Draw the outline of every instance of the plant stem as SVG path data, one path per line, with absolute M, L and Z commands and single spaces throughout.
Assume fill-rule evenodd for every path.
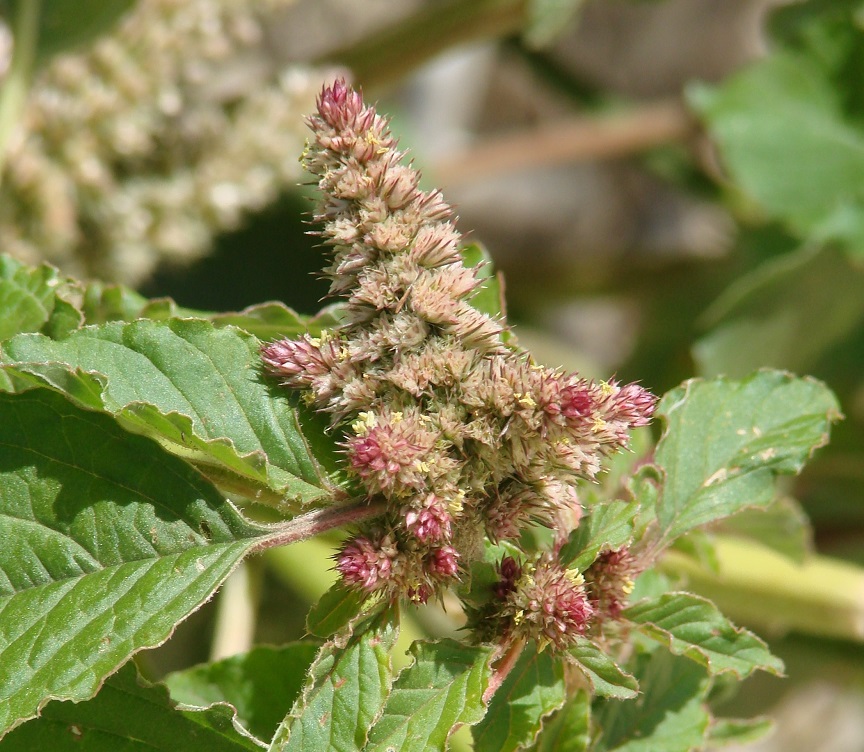
M 379 516 L 386 511 L 386 504 L 374 504 L 360 503 L 355 505 L 317 510 L 297 517 L 279 526 L 275 532 L 264 538 L 253 547 L 250 553 L 256 553 L 275 547 L 297 542 L 345 525 Z
M 522 638 L 516 640 L 506 648 L 506 652 L 497 662 L 494 668 L 487 688 L 483 694 L 483 702 L 488 705 L 495 693 L 500 687 L 518 660 L 526 644 L 526 639 Z
M 695 121 L 679 101 L 662 101 L 634 107 L 625 112 L 602 116 L 578 117 L 545 125 L 530 131 L 487 139 L 435 165 L 433 170 L 437 180 L 446 186 L 478 178 L 485 179 L 501 173 L 578 161 L 605 159 L 624 156 L 671 143 L 680 142 L 695 132 Z
M 714 600 L 720 609 L 733 618 L 781 632 L 791 631 L 864 642 L 864 568 L 838 560 L 816 555 L 800 565 L 773 550 L 755 542 L 721 535 L 715 542 L 719 570 L 712 572 L 682 553 L 670 551 L 660 560 L 660 568 L 669 574 L 686 576 L 693 590 Z
M 35 64 L 38 41 L 41 0 L 21 0 L 15 7 L 13 26 L 13 49 L 11 61 L 0 94 L 0 181 L 1 183 L 10 142 L 23 112 Z
M 214 633 L 209 660 L 214 661 L 249 651 L 253 644 L 260 593 L 261 567 L 259 562 L 255 560 L 242 561 L 225 583 L 219 593 Z
M 418 66 L 440 52 L 460 43 L 512 34 L 523 26 L 527 17 L 528 0 L 445 0 L 426 5 L 407 19 L 357 43 L 327 54 L 315 63 L 339 63 L 350 68 L 359 84 L 376 86 L 403 78 L 406 72 Z

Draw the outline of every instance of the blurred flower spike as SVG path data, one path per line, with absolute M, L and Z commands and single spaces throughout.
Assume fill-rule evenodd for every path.
M 317 178 L 322 197 L 313 216 L 332 258 L 325 271 L 332 295 L 346 299 L 344 324 L 322 336 L 274 342 L 261 348 L 265 367 L 287 387 L 308 390 L 310 403 L 327 414 L 342 433 L 347 466 L 372 502 L 385 502 L 387 512 L 345 543 L 335 563 L 346 585 L 393 600 L 403 598 L 422 603 L 463 577 L 483 549 L 484 539 L 517 541 L 528 524 L 556 525 L 560 519 L 579 520 L 578 482 L 596 477 L 605 457 L 627 445 L 630 429 L 648 424 L 656 399 L 637 384 L 598 383 L 536 364 L 528 354 L 504 343 L 505 323 L 472 307 L 472 296 L 480 284 L 476 268 L 464 267 L 451 209 L 438 191 L 425 192 L 388 129 L 388 121 L 363 103 L 361 95 L 340 80 L 322 90 L 316 114 L 307 119 L 313 135 L 303 157 L 304 167 Z M 504 560 L 494 599 L 501 628 L 562 650 L 585 631 L 597 609 L 597 601 L 611 598 L 609 586 L 595 600 L 579 574 L 559 567 L 551 554 L 541 554 L 532 565 Z

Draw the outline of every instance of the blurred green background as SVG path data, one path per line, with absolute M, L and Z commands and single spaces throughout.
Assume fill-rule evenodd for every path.
M 244 6 L 224 0 L 143 0 L 102 4 L 83 36 L 70 32 L 68 3 L 57 2 L 37 60 L 22 73 L 10 39 L 25 6 L 8 0 L 1 5 L 10 27 L 0 41 L 7 85 L 20 74 L 34 85 L 23 104 L 0 96 L 0 123 L 12 111 L 27 125 L 25 140 L 0 125 L 5 160 L 0 199 L 0 241 L 4 250 L 31 262 L 44 258 L 73 274 L 98 276 L 134 285 L 148 297 L 170 296 L 185 307 L 230 311 L 275 298 L 306 314 L 318 310 L 327 286 L 313 275 L 323 262 L 306 218 L 314 196 L 296 163 L 303 146 L 302 118 L 323 81 L 345 74 L 387 113 L 429 188 L 438 187 L 456 208 L 462 232 L 486 248 L 506 281 L 509 316 L 520 342 L 542 361 L 599 377 L 639 380 L 658 395 L 692 376 L 741 375 L 767 365 L 821 378 L 838 394 L 846 418 L 804 473 L 783 489 L 786 499 L 773 531 L 787 532 L 786 552 L 804 558 L 814 553 L 864 567 L 864 48 L 864 3 L 847 0 L 654 0 L 273 0 Z M 840 579 L 816 566 L 816 585 L 799 586 L 794 568 L 786 585 L 796 608 L 820 610 L 807 588 L 823 586 L 852 616 L 846 634 L 789 624 L 746 606 L 761 597 L 743 581 L 723 586 L 710 571 L 693 579 L 735 617 L 752 624 L 787 663 L 789 679 L 751 678 L 734 698 L 718 692 L 718 709 L 725 714 L 775 713 L 779 732 L 753 750 L 864 751 L 864 570 L 849 568 Z M 252 562 L 246 572 L 259 596 L 255 640 L 279 642 L 302 635 L 305 608 L 330 582 L 327 541 Z M 169 644 L 148 657 L 154 674 L 207 658 L 219 598 L 188 620 Z M 433 612 L 421 627 L 436 633 L 453 626 Z

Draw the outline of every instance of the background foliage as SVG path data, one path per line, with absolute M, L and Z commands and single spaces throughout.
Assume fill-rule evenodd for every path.
M 482 720 L 479 692 L 489 672 L 487 653 L 449 641 L 452 625 L 443 614 L 404 613 L 400 630 L 385 617 L 371 618 L 348 643 L 318 653 L 305 641 L 303 615 L 330 584 L 329 559 L 336 537 L 279 548 L 245 562 L 213 603 L 203 605 L 238 562 L 266 541 L 275 512 L 250 523 L 224 497 L 265 500 L 287 515 L 343 486 L 336 456 L 315 418 L 254 378 L 258 342 L 332 324 L 333 312 L 309 320 L 280 304 L 245 307 L 272 298 L 313 314 L 321 292 L 307 275 L 320 265 L 300 222 L 303 194 L 286 171 L 266 213 L 248 217 L 243 231 L 201 210 L 213 255 L 192 267 L 161 266 L 140 294 L 109 282 L 76 282 L 60 271 L 3 257 L 0 267 L 2 486 L 4 596 L 0 673 L 2 726 L 30 717 L 47 697 L 90 701 L 47 704 L 41 719 L 23 724 L 0 742 L 10 749 L 73 746 L 85 728 L 93 750 L 113 745 L 117 734 L 168 750 L 179 736 L 209 749 L 257 748 L 254 739 L 275 739 L 272 749 L 331 744 L 336 748 L 360 748 L 352 734 L 380 715 L 367 749 L 406 744 L 415 723 L 438 749 L 455 721 L 472 723 L 475 749 L 686 749 L 744 743 L 766 724 L 720 719 L 776 707 L 780 726 L 772 749 L 811 749 L 813 736 L 784 737 L 783 715 L 828 701 L 834 713 L 811 731 L 839 751 L 862 748 L 864 581 L 864 301 L 862 292 L 864 138 L 860 84 L 864 54 L 864 8 L 851 0 L 810 0 L 784 5 L 750 21 L 759 47 L 716 67 L 681 64 L 663 86 L 617 79 L 602 55 L 578 57 L 592 35 L 616 49 L 601 25 L 666 30 L 688 46 L 680 2 L 602 3 L 449 0 L 442 3 L 407 2 L 377 17 L 371 4 L 355 38 L 324 38 L 306 50 L 289 34 L 274 66 L 345 65 L 370 94 L 387 98 L 432 183 L 440 182 L 506 275 L 516 334 L 544 360 L 575 364 L 590 375 L 638 379 L 664 398 L 667 434 L 654 459 L 673 481 L 656 513 L 672 539 L 704 523 L 726 518 L 681 540 L 640 585 L 652 608 L 633 606 L 629 617 L 686 662 L 649 650 L 624 673 L 586 645 L 578 658 L 598 699 L 566 690 L 567 676 L 545 653 L 523 655 Z M 148 1 L 99 3 L 88 13 L 62 0 L 6 1 L 1 6 L 15 42 L 0 96 L 5 205 L 49 193 L 11 194 L 23 122 L 37 136 L 39 123 L 27 114 L 53 65 L 105 42 Z M 484 78 L 463 80 L 470 104 L 436 100 L 426 78 L 408 80 L 413 67 L 465 42 L 489 42 Z M 113 272 L 117 281 L 143 282 L 140 270 L 172 255 L 154 237 L 151 262 L 124 266 L 122 248 L 88 249 L 86 232 L 72 255 L 47 256 L 78 274 Z M 708 638 L 730 624 L 696 595 L 660 594 L 683 585 L 715 601 L 727 616 L 760 632 L 786 664 L 787 680 L 771 678 L 781 666 L 758 645 L 716 647 Z M 544 198 L 533 223 L 514 232 L 500 193 L 484 213 L 475 197 L 484 178 L 526 203 L 513 181 Z M 444 131 L 434 109 L 464 112 L 450 130 L 472 129 L 473 147 L 424 143 L 424 118 Z M 310 618 L 309 631 L 327 639 L 344 617 L 324 599 Z M 265 10 L 314 36 L 314 12 L 273 3 Z M 413 647 L 414 669 L 398 676 L 384 654 L 398 640 L 394 661 L 420 636 L 442 639 Z M 632 199 L 624 208 L 583 202 L 609 184 Z M 145 157 L 130 165 L 108 150 L 98 156 L 125 176 L 153 169 Z M 634 498 L 652 507 L 655 481 L 646 470 L 630 481 Z M 73 188 L 82 216 L 99 217 L 99 194 Z M 807 468 L 793 479 L 838 412 L 846 416 Z M 133 652 L 165 643 L 178 621 L 194 611 L 172 640 L 110 676 Z M 725 677 L 748 675 L 756 664 L 768 668 L 733 697 Z M 180 174 L 201 156 L 178 152 L 167 174 Z M 596 214 L 603 233 L 564 220 L 574 214 Z M 608 543 L 623 522 L 590 517 Z M 623 710 L 638 681 L 642 691 L 638 713 Z M 573 558 L 594 546 L 587 524 Z M 358 693 L 342 707 L 335 689 L 347 685 Z M 324 730 L 309 721 L 324 711 L 336 717 Z M 242 99 L 232 92 L 218 107 L 232 113 Z M 519 104 L 509 119 L 488 102 Z M 611 355 L 597 344 L 609 339 L 626 343 Z M 694 219 L 704 220 L 703 235 L 683 232 Z M 314 683 L 301 692 L 299 676 L 309 668 Z M 538 719 L 560 707 L 534 740 Z M 763 366 L 814 376 L 796 380 Z M 420 688 L 425 715 L 411 704 Z M 639 456 L 656 440 L 645 432 Z M 169 15 L 171 2 L 148 4 Z M 584 324 L 568 328 L 574 310 Z

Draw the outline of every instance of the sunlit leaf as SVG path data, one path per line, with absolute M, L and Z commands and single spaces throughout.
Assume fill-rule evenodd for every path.
M 817 62 L 805 54 L 777 51 L 714 87 L 691 87 L 689 100 L 706 124 L 735 183 L 770 216 L 781 220 L 803 237 L 823 241 L 836 240 L 858 253 L 864 252 L 864 194 L 861 190 L 860 176 L 864 168 L 864 131 L 846 119 L 836 91 Z
M 258 354 L 259 340 L 235 328 L 217 328 L 205 320 L 174 319 L 164 322 L 140 320 L 129 323 L 116 322 L 81 329 L 60 342 L 38 335 L 22 335 L 3 344 L 3 360 L 19 373 L 31 376 L 31 381 L 51 386 L 85 407 L 111 412 L 130 429 L 155 437 L 166 448 L 193 463 L 218 484 L 263 501 L 308 503 L 331 495 L 334 489 L 321 462 L 335 466 L 334 441 L 323 435 L 318 417 L 307 416 L 306 425 L 315 427 L 305 433 L 300 423 L 299 407 L 291 407 L 277 389 L 262 376 Z
M 81 317 L 69 300 L 74 294 L 74 286 L 51 266 L 28 267 L 8 256 L 0 255 L 0 341 L 20 333 L 41 331 L 51 336 L 59 336 L 81 324 Z
M 596 706 L 595 718 L 603 733 L 596 747 L 597 752 L 689 752 L 703 748 L 711 718 L 704 705 L 710 684 L 703 668 L 692 662 L 676 658 L 661 649 L 648 656 L 641 656 L 636 674 L 639 680 L 641 694 L 638 702 L 623 702 L 619 700 L 604 700 Z
M 47 705 L 40 718 L 29 722 L 11 732 L 2 742 L 4 752 L 32 752 L 44 750 L 55 752 L 118 752 L 176 752 L 179 748 L 185 752 L 227 752 L 260 751 L 260 746 L 251 738 L 234 727 L 232 707 L 222 704 L 205 710 L 187 711 L 177 709 L 164 686 L 148 684 L 138 677 L 134 665 L 130 663 L 108 679 L 94 698 L 84 703 L 52 702 Z
M 581 521 L 559 553 L 559 560 L 564 566 L 581 571 L 588 567 L 602 550 L 614 550 L 628 543 L 633 536 L 633 519 L 639 508 L 639 504 L 614 501 L 603 504 L 598 504 L 592 507 L 589 514 Z
M 389 653 L 397 638 L 398 631 L 392 609 L 371 618 L 365 626 L 356 628 L 344 648 L 331 643 L 322 647 L 311 667 L 309 679 L 302 695 L 279 727 L 269 749 L 273 752 L 305 752 L 309 750 L 360 750 L 390 691 L 392 675 Z
M 619 667 L 611 657 L 590 640 L 586 638 L 579 638 L 575 647 L 570 649 L 569 653 L 586 677 L 596 696 L 626 699 L 635 697 L 639 688 L 637 680 Z
M 475 752 L 508 752 L 528 746 L 539 732 L 542 719 L 563 704 L 566 698 L 566 691 L 562 661 L 553 658 L 549 652 L 538 653 L 532 644 L 526 648 L 500 688 L 495 692 L 484 719 L 472 728 Z
M 244 654 L 233 656 L 213 663 L 200 665 L 170 674 L 164 679 L 173 700 L 186 706 L 207 707 L 214 704 L 227 702 L 236 709 L 238 722 L 257 738 L 269 741 L 298 696 L 306 680 L 306 674 L 319 649 L 317 644 L 309 642 L 287 644 L 279 647 L 259 646 Z
M 0 724 L 0 730 L 34 715 L 47 698 L 82 700 L 93 696 L 103 679 L 138 650 L 161 644 L 180 621 L 206 601 L 258 538 L 268 531 L 245 521 L 196 471 L 146 438 L 125 433 L 110 417 L 79 409 L 54 392 L 38 388 L 21 395 L 0 394 L 0 560 Z
M 711 674 L 729 671 L 742 679 L 759 669 L 782 675 L 784 663 L 772 655 L 763 641 L 745 629 L 736 627 L 707 599 L 688 593 L 668 593 L 658 597 L 634 604 L 623 611 L 623 617 L 635 624 L 642 633 L 663 643 L 676 655 L 683 655 L 705 666 Z
M 365 752 L 385 752 L 396 749 L 402 752 L 431 752 L 443 749 L 455 725 L 476 723 L 482 718 L 485 710 L 482 699 L 490 674 L 491 648 L 465 646 L 451 640 L 443 640 L 436 643 L 415 642 L 410 650 L 416 661 L 400 673 L 386 704 L 383 714 L 371 730 Z
M 466 267 L 476 267 L 478 271 L 478 277 L 483 281 L 470 300 L 472 306 L 483 313 L 496 318 L 505 316 L 506 312 L 501 279 L 495 272 L 489 255 L 485 248 L 478 244 L 471 244 L 461 249 L 463 262 Z
M 212 322 L 218 326 L 224 326 L 231 325 L 245 330 L 263 341 L 269 341 L 281 338 L 296 338 L 307 331 L 306 318 L 299 316 L 296 312 L 279 302 L 271 302 L 251 306 L 239 312 L 219 313 L 209 317 Z
M 666 420 L 666 429 L 657 447 L 655 461 L 665 474 L 665 482 L 657 510 L 658 521 L 665 537 L 670 540 L 700 525 L 727 517 L 747 507 L 766 507 L 775 499 L 774 479 L 777 475 L 798 473 L 815 449 L 827 443 L 830 425 L 839 415 L 839 407 L 832 393 L 821 382 L 806 378 L 796 378 L 786 373 L 765 370 L 740 381 L 718 378 L 710 381 L 692 380 L 666 394 L 656 411 Z
M 353 588 L 345 587 L 340 581 L 334 584 L 313 606 L 308 613 L 306 624 L 309 634 L 323 638 L 328 638 L 348 624 L 355 615 L 359 612 L 365 598 L 364 594 Z

